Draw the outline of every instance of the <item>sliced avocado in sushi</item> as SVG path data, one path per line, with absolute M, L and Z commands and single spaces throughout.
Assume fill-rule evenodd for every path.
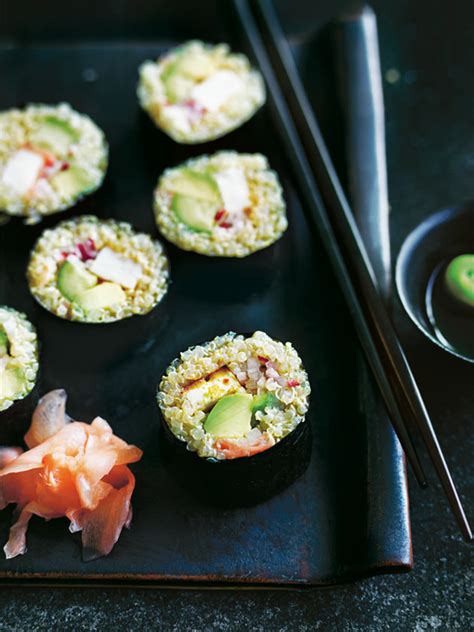
M 178 74 L 181 74 L 191 78 L 195 81 L 200 81 L 206 78 L 216 70 L 216 64 L 210 55 L 203 51 L 197 51 L 192 54 L 182 54 L 178 56 L 176 60 L 167 70 L 168 71 L 164 73 L 163 80 L 166 80 Z
M 63 155 L 67 154 L 71 145 L 79 141 L 79 134 L 65 121 L 52 116 L 49 116 L 44 118 L 39 127 L 31 138 L 33 144 L 39 147 L 45 148 L 56 154 Z
M 252 404 L 252 413 L 256 413 L 258 411 L 262 411 L 267 408 L 280 406 L 280 402 L 274 393 L 269 392 L 267 393 L 263 393 L 259 395 L 254 396 Z
M 191 197 L 196 199 L 203 200 L 221 205 L 222 201 L 217 183 L 210 174 L 200 172 L 189 169 L 182 169 L 165 187 L 172 192 Z
M 217 437 L 236 438 L 244 436 L 251 430 L 252 404 L 253 398 L 250 394 L 244 393 L 238 393 L 226 396 L 219 400 L 210 412 L 204 424 L 205 431 Z
M 9 366 L 7 365 L 0 380 L 0 401 L 4 399 L 16 399 L 20 394 L 24 392 L 27 384 L 27 380 L 22 368 L 17 366 Z
M 194 83 L 192 80 L 179 74 L 173 74 L 164 82 L 167 97 L 171 103 L 177 103 L 185 101 L 193 87 Z
M 82 266 L 70 260 L 66 260 L 62 265 L 58 273 L 58 288 L 63 296 L 69 300 L 74 301 L 86 291 L 91 288 L 97 285 L 97 277 L 89 272 Z
M 61 266 L 58 275 L 58 287 L 61 293 L 69 300 L 81 306 L 84 310 L 89 311 L 111 306 L 124 301 L 126 298 L 125 294 L 121 287 L 117 283 L 107 282 L 98 284 L 96 276 L 74 261 L 68 260 Z
M 201 81 L 207 77 L 215 70 L 216 66 L 212 59 L 208 54 L 203 52 L 191 55 L 183 53 L 177 57 L 176 61 L 166 68 L 161 77 L 165 87 L 167 97 L 172 103 L 176 103 L 185 100 L 189 95 L 195 83 Z
M 167 189 L 174 193 L 172 204 L 172 209 L 182 222 L 195 231 L 211 232 L 214 225 L 215 214 L 223 204 L 217 184 L 211 175 L 189 169 L 182 169 L 176 177 L 167 185 Z
M 9 347 L 9 343 L 8 338 L 5 332 L 1 330 L 0 331 L 0 357 L 2 357 L 8 355 Z
M 4 371 L 0 380 L 0 401 L 7 399 L 15 399 L 25 390 L 26 382 L 24 374 L 21 368 L 17 367 L 7 367 Z
M 446 270 L 445 277 L 447 288 L 454 297 L 463 303 L 474 307 L 474 254 L 465 254 L 457 257 L 452 260 Z
M 84 310 L 89 311 L 101 309 L 116 305 L 126 300 L 126 296 L 122 288 L 118 284 L 111 282 L 104 282 L 84 292 L 76 298 L 76 303 L 81 306 Z
M 178 218 L 190 228 L 199 232 L 211 232 L 214 224 L 215 215 L 219 207 L 214 203 L 179 194 L 175 194 L 172 203 L 172 208 Z
M 94 186 L 89 177 L 82 169 L 76 166 L 71 166 L 68 170 L 61 171 L 52 177 L 50 181 L 51 185 L 64 195 L 66 197 L 75 197 L 90 190 Z

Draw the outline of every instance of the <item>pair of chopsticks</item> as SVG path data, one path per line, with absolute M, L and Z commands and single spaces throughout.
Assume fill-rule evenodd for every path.
M 405 415 L 418 428 L 465 540 L 472 541 L 472 532 L 428 413 L 377 286 L 373 270 L 353 215 L 334 168 L 299 76 L 288 44 L 270 0 L 260 0 L 252 3 L 261 25 L 262 35 L 247 0 L 233 0 L 235 9 L 244 29 L 245 36 L 269 88 L 269 101 L 281 130 L 284 143 L 306 202 L 311 219 L 321 235 L 352 316 L 363 349 L 380 390 L 393 425 L 412 468 L 420 484 L 426 485 L 424 474 L 412 441 Z M 321 188 L 321 198 L 316 181 Z

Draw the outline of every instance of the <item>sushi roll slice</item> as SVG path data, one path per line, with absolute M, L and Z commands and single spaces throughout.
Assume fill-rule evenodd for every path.
M 170 51 L 155 62 L 147 61 L 139 68 L 138 98 L 141 105 L 148 113 L 157 126 L 177 142 L 190 144 L 204 142 L 216 139 L 239 127 L 254 115 L 265 102 L 265 87 L 260 73 L 253 68 L 245 55 L 231 53 L 226 43 L 214 46 L 198 41 L 191 41 Z
M 223 151 L 210 156 L 204 156 L 192 159 L 177 167 L 166 170 L 159 180 L 154 196 L 154 205 L 156 222 L 161 233 L 170 241 L 182 249 L 210 256 L 233 257 L 242 258 L 271 245 L 281 237 L 288 225 L 282 191 L 277 175 L 269 167 L 267 159 L 261 154 L 241 154 L 230 151 Z
M 309 424 L 304 421 L 309 406 L 310 384 L 299 355 L 290 343 L 280 343 L 261 331 L 249 336 L 228 333 L 205 344 L 188 349 L 169 367 L 160 384 L 157 399 L 162 416 L 165 437 L 173 455 L 172 461 L 189 482 L 198 481 L 198 485 L 212 499 L 221 504 L 245 504 L 257 502 L 281 490 L 302 474 L 308 465 L 311 448 Z
M 0 306 L 0 411 L 4 411 L 10 408 L 14 403 L 25 399 L 31 392 L 36 384 L 39 366 L 38 357 L 38 341 L 35 329 L 24 314 L 5 306 Z M 3 414 L 0 412 L 0 420 L 3 420 Z
M 135 232 L 129 224 L 112 220 L 100 220 L 93 216 L 82 216 L 59 224 L 56 228 L 44 231 L 32 251 L 27 271 L 28 283 L 33 296 L 54 318 L 47 319 L 48 327 L 53 327 L 60 340 L 65 337 L 68 348 L 75 341 L 77 352 L 84 352 L 90 357 L 91 349 L 103 357 L 108 345 L 110 351 L 118 351 L 128 342 L 157 332 L 155 319 L 151 332 L 145 325 L 146 317 L 159 311 L 154 309 L 163 299 L 167 292 L 169 277 L 168 260 L 160 243 L 152 240 L 149 235 Z M 128 324 L 132 316 L 140 316 L 141 322 Z M 96 324 L 104 325 L 98 334 Z M 39 328 L 43 320 L 38 320 Z M 67 340 L 68 335 L 75 340 Z
M 23 216 L 33 223 L 47 215 L 70 208 L 82 197 L 96 190 L 102 183 L 107 166 L 108 148 L 103 133 L 88 116 L 77 113 L 67 104 L 63 103 L 57 106 L 31 105 L 22 110 L 14 109 L 0 113 L 0 210 L 8 215 Z
M 130 224 L 111 220 L 100 220 L 93 216 L 83 216 L 78 218 L 60 223 L 55 229 L 45 231 L 36 244 L 31 255 L 27 273 L 30 289 L 36 300 L 46 309 L 60 318 L 87 323 L 108 323 L 136 315 L 145 315 L 156 306 L 166 293 L 168 284 L 168 262 L 160 243 L 152 240 L 148 235 L 134 232 Z

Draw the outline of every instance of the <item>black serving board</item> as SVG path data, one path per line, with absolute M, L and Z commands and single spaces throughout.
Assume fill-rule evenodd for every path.
M 412 561 L 406 478 L 402 453 L 389 427 L 371 425 L 372 388 L 349 317 L 321 242 L 308 221 L 278 134 L 267 107 L 242 128 L 220 140 L 200 146 L 178 146 L 154 127 L 140 110 L 135 95 L 138 65 L 147 58 L 155 58 L 168 47 L 190 38 L 227 41 L 239 49 L 238 27 L 227 30 L 228 15 L 224 3 L 203 3 L 199 14 L 189 15 L 190 2 L 172 6 L 165 2 L 130 2 L 96 4 L 93 19 L 81 3 L 41 5 L 12 2 L 0 31 L 1 110 L 31 102 L 70 102 L 77 110 L 87 113 L 104 129 L 110 144 L 110 168 L 103 188 L 93 197 L 79 204 L 71 215 L 86 213 L 123 220 L 158 237 L 152 214 L 152 190 L 162 169 L 197 155 L 223 149 L 264 153 L 281 178 L 288 207 L 289 229 L 279 244 L 266 253 L 274 268 L 273 279 L 253 293 L 235 281 L 235 296 L 213 280 L 200 256 L 192 258 L 169 245 L 172 281 L 166 308 L 168 323 L 158 336 L 107 369 L 97 369 L 100 339 L 87 367 L 78 367 L 66 348 L 58 350 L 53 337 L 43 336 L 40 393 L 63 386 L 69 394 L 68 411 L 74 417 L 88 422 L 98 414 L 110 421 L 117 435 L 145 450 L 143 460 L 133 468 L 137 478 L 132 529 L 124 532 L 110 557 L 87 563 L 81 562 L 80 535 L 69 535 L 66 520 L 45 521 L 34 518 L 29 525 L 27 555 L 8 561 L 0 558 L 0 580 L 114 581 L 302 586 L 329 584 L 368 574 L 409 569 Z M 308 421 L 312 426 L 314 443 L 311 463 L 305 475 L 284 492 L 261 505 L 239 509 L 217 509 L 195 498 L 175 481 L 160 459 L 159 419 L 155 399 L 156 387 L 165 368 L 182 349 L 230 330 L 247 332 L 259 329 L 296 345 L 309 373 L 313 391 Z M 24 273 L 31 245 L 46 225 L 53 225 L 63 217 L 59 215 L 38 226 L 26 227 L 15 221 L 0 228 L 0 302 L 24 311 L 35 321 L 40 310 L 29 295 Z M 0 424 L 0 444 L 19 440 L 27 419 Z M 6 540 L 12 511 L 0 512 L 0 541 Z M 196 283 L 196 267 L 203 266 L 203 284 Z

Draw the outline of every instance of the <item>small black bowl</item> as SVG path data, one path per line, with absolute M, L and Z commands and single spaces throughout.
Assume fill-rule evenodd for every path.
M 403 244 L 397 259 L 396 270 L 396 283 L 399 297 L 407 313 L 416 326 L 422 331 L 424 335 L 439 347 L 459 358 L 474 363 L 474 357 L 452 346 L 437 335 L 429 316 L 426 303 L 427 289 L 435 271 L 458 255 L 474 252 L 474 201 L 470 201 L 441 211 L 429 217 L 410 233 Z

